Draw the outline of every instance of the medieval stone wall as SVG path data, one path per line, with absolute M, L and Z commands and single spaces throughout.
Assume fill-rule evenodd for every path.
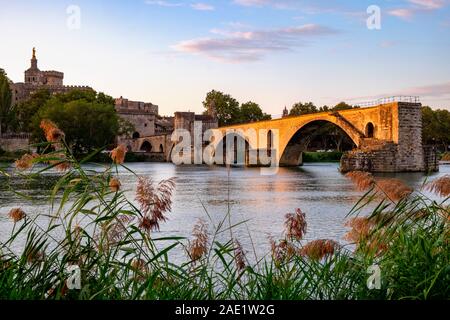
M 0 138 L 0 148 L 5 151 L 11 152 L 22 151 L 29 151 L 30 149 L 30 145 L 29 140 L 28 138 L 16 137 L 10 137 L 6 138 Z

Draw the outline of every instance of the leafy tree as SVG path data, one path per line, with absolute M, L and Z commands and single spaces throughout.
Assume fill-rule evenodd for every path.
M 326 112 L 330 111 L 330 108 L 326 105 L 323 106 L 319 108 L 319 112 Z
M 265 120 L 269 120 L 271 119 L 271 115 L 265 113 L 264 114 L 258 103 L 253 102 L 249 101 L 249 102 L 242 104 L 240 108 L 240 112 L 241 122 L 251 122 Z
M 46 89 L 42 89 L 35 92 L 31 95 L 29 99 L 18 104 L 16 108 L 16 131 L 25 132 L 32 132 L 32 120 L 35 115 L 45 104 L 52 96 L 50 92 Z
M 297 116 L 306 114 L 317 113 L 318 111 L 317 107 L 311 102 L 305 103 L 297 102 L 299 103 L 294 104 L 291 109 L 289 115 L 293 116 Z
M 97 94 L 93 89 L 87 90 L 83 90 L 75 89 L 65 93 L 61 93 L 56 95 L 59 101 L 63 102 L 61 103 L 66 103 L 72 101 L 80 100 L 84 100 L 88 102 L 93 102 L 95 101 L 100 103 L 104 103 L 105 98 L 103 97 L 106 96 L 102 93 Z
M 122 127 L 114 107 L 113 100 L 104 94 L 99 94 L 89 91 L 84 92 L 76 90 L 70 92 L 54 96 L 47 100 L 44 104 L 35 114 L 32 119 L 32 131 L 34 140 L 39 141 L 44 139 L 42 131 L 39 126 L 42 119 L 49 119 L 56 123 L 61 130 L 65 132 L 66 141 L 75 154 L 81 154 L 92 151 L 93 149 L 103 147 L 113 143 L 117 135 L 123 130 L 130 130 L 129 125 L 122 122 Z
M 10 87 L 10 81 L 6 74 L 4 70 L 0 68 L 0 134 L 5 133 L 7 130 L 14 116 L 13 108 L 12 103 L 12 93 Z
M 333 107 L 332 110 L 335 111 L 345 110 L 349 109 L 353 109 L 353 106 L 350 105 L 345 102 L 340 102 L 340 103 Z
M 203 105 L 207 110 L 213 103 L 216 110 L 218 121 L 220 126 L 229 125 L 237 123 L 240 121 L 240 113 L 239 102 L 228 94 L 224 94 L 223 92 L 213 90 L 208 92 L 206 96 L 205 101 L 203 101 Z
M 422 126 L 423 130 L 422 134 L 423 138 L 423 143 L 427 145 L 439 145 L 442 152 L 447 151 L 450 144 L 450 112 L 447 110 L 442 110 L 440 109 L 434 110 L 427 106 L 422 108 Z

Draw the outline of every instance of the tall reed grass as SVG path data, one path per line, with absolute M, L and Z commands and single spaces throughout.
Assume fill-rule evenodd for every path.
M 49 196 L 51 212 L 45 216 L 15 208 L 6 213 L 13 227 L 8 239 L 0 244 L 0 299 L 293 299 L 446 299 L 450 298 L 449 229 L 450 218 L 448 201 L 450 178 L 446 177 L 424 185 L 424 189 L 431 190 L 443 198 L 440 202 L 431 200 L 419 191 L 414 193 L 399 180 L 380 180 L 367 173 L 353 172 L 348 175 L 358 189 L 366 192 L 349 213 L 347 224 L 349 230 L 346 238 L 352 245 L 344 245 L 329 239 L 319 239 L 305 244 L 304 236 L 307 231 L 307 214 L 298 209 L 286 215 L 285 230 L 281 239 L 269 239 L 272 250 L 252 263 L 233 231 L 237 225 L 231 225 L 230 212 L 218 223 L 201 219 L 195 226 L 190 239 L 179 237 L 161 237 L 157 231 L 170 212 L 175 181 L 171 179 L 157 183 L 138 176 L 135 199 L 127 199 L 121 183 L 118 167 L 123 165 L 126 149 L 120 146 L 111 153 L 112 162 L 100 173 L 84 169 L 83 164 L 89 162 L 92 155 L 80 161 L 75 160 L 64 140 L 64 134 L 52 123 L 47 121 L 42 123 L 48 142 L 40 146 L 44 149 L 42 154 L 25 155 L 16 162 L 16 171 L 11 174 L 1 171 L 6 182 L 18 175 L 30 180 L 41 179 L 43 174 L 52 169 L 60 170 L 60 179 L 55 182 Z M 77 265 L 81 271 L 81 290 L 70 290 L 66 283 L 69 265 Z M 367 285 L 369 267 L 376 265 L 381 269 L 381 289 L 370 289 Z M 184 249 L 186 260 L 181 263 L 174 263 L 170 253 L 177 249 Z M 230 233 L 227 243 L 218 242 L 218 234 Z M 360 215 L 368 205 L 375 205 L 370 215 Z M 205 209 L 205 218 L 210 215 Z

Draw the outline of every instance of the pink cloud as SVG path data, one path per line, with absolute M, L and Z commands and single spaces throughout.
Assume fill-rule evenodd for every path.
M 399 8 L 388 11 L 388 14 L 399 18 L 407 20 L 411 20 L 416 14 L 428 12 L 440 9 L 446 6 L 449 0 L 408 0 L 411 6 L 404 8 Z
M 307 44 L 307 40 L 315 37 L 333 34 L 337 33 L 337 31 L 323 26 L 312 24 L 290 27 L 281 29 L 269 30 L 243 31 L 231 31 L 214 29 L 211 32 L 219 37 L 213 38 L 206 38 L 186 40 L 180 42 L 173 47 L 176 51 L 194 54 L 206 55 L 209 58 L 227 62 L 238 62 L 255 61 L 261 59 L 269 53 L 272 52 L 289 51 L 297 47 L 303 46 Z
M 416 5 L 421 7 L 425 9 L 431 9 L 429 10 L 439 9 L 445 6 L 446 2 L 445 0 L 409 0 L 409 2 Z
M 211 11 L 215 10 L 214 6 L 210 5 L 211 4 L 199 3 L 194 3 L 190 5 L 192 6 L 191 7 L 196 10 L 203 11 Z
M 398 8 L 400 9 L 395 9 L 388 11 L 388 15 L 389 14 L 393 16 L 408 20 L 410 19 L 414 16 L 415 12 L 415 10 L 411 8 Z

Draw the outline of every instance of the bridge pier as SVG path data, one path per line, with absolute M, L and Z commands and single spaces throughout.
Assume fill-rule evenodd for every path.
M 427 148 L 422 145 L 422 107 L 420 103 L 399 103 L 394 104 L 393 115 L 390 125 L 394 130 L 392 140 L 364 138 L 358 148 L 344 154 L 341 160 L 341 172 L 357 171 L 384 172 L 414 172 L 439 171 L 438 162 L 429 160 L 433 158 L 433 151 Z
M 293 145 L 288 145 L 285 150 L 279 162 L 279 166 L 282 167 L 292 167 L 301 166 L 303 163 L 303 156 L 304 146 L 300 144 L 297 144 Z

